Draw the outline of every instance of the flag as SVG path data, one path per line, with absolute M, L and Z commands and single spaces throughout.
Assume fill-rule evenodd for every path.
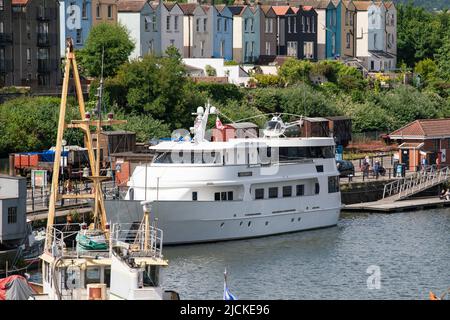
M 223 130 L 224 128 L 223 124 L 222 123 L 219 118 L 218 116 L 216 119 L 216 128 L 220 130 Z
M 226 270 L 225 268 L 224 277 L 224 287 L 223 300 L 238 300 L 229 290 L 227 286 L 226 278 L 227 276 Z

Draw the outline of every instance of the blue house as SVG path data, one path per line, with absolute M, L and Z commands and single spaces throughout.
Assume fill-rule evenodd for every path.
M 213 40 L 212 39 L 213 44 L 212 57 L 215 58 L 223 58 L 226 60 L 233 60 L 233 14 L 227 6 L 223 5 L 216 5 L 210 7 L 210 13 L 212 16 L 213 26 L 211 34 L 212 34 Z
M 328 6 L 326 10 L 326 59 L 335 59 L 340 56 L 341 49 L 342 19 L 342 5 L 341 1 L 330 1 Z
M 258 7 L 246 6 L 242 13 L 243 25 L 243 44 L 244 56 L 243 63 L 252 63 L 256 62 L 259 58 L 260 54 L 260 16 L 261 10 L 258 5 Z

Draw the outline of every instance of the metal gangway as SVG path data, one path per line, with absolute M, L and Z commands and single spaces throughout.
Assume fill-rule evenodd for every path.
M 450 167 L 444 167 L 438 168 L 434 165 L 428 167 L 409 176 L 389 183 L 385 184 L 383 192 L 383 200 L 389 200 L 394 201 L 401 200 L 440 184 L 450 179 Z

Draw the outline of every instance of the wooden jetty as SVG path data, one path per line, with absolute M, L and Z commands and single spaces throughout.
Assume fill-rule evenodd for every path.
M 342 209 L 344 211 L 371 212 L 387 213 L 391 213 L 405 211 L 421 210 L 428 209 L 437 208 L 450 207 L 450 201 L 446 200 L 442 200 L 437 197 L 415 198 L 398 201 L 381 200 L 372 202 L 359 203 L 347 205 L 344 205 Z

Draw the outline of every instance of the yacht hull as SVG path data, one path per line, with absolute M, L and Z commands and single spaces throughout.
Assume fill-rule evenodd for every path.
M 270 206 L 258 203 L 249 203 L 246 207 L 241 201 L 221 202 L 154 201 L 151 218 L 164 232 L 163 244 L 182 244 L 231 240 L 267 236 L 333 226 L 337 224 L 340 212 L 340 205 L 328 208 L 302 209 L 295 209 L 288 205 L 293 201 L 283 201 L 279 199 L 280 205 L 275 209 L 267 211 Z M 142 218 L 142 214 L 135 214 L 142 211 L 139 201 L 106 201 L 107 208 L 117 213 L 108 218 L 115 222 L 137 222 Z M 126 214 L 133 211 L 133 215 Z M 267 209 L 262 211 L 257 209 Z

